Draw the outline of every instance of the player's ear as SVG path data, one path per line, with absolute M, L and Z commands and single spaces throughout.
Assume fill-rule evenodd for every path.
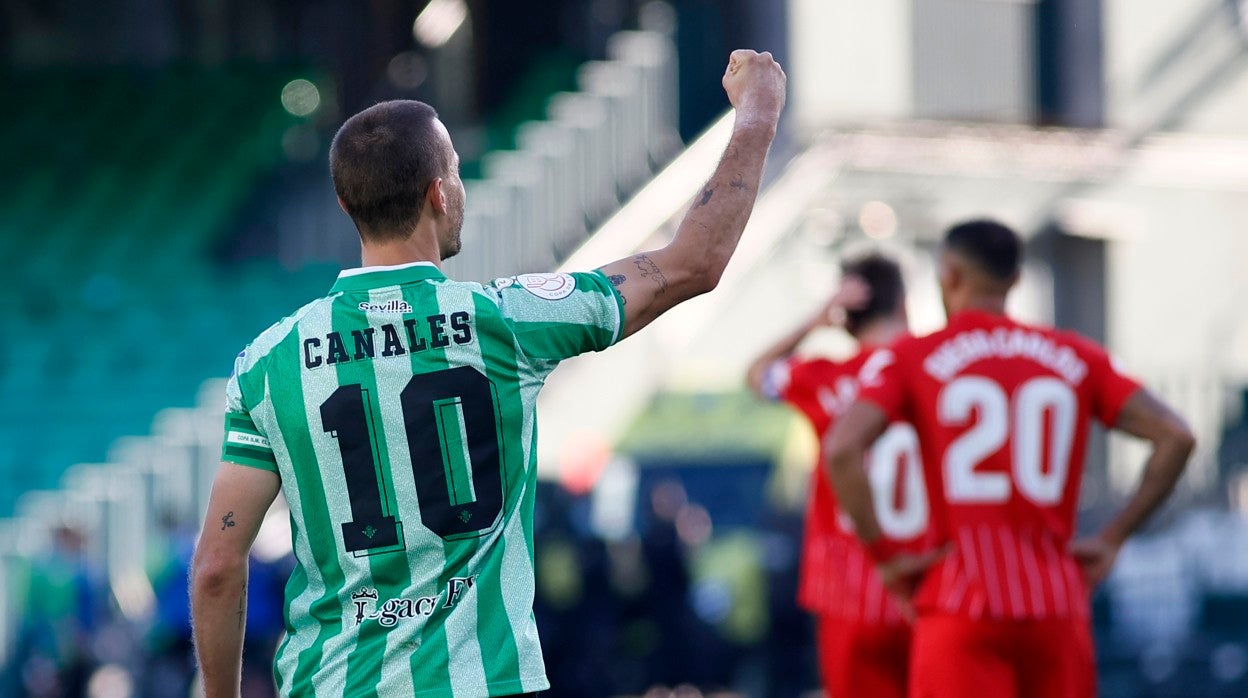
M 947 292 L 952 290 L 958 286 L 962 280 L 963 270 L 961 269 L 957 259 L 946 250 L 940 257 L 938 267 L 938 280 L 942 289 Z
M 350 215 L 348 210 L 343 200 L 340 196 L 336 198 L 342 211 Z
M 1012 289 L 1016 286 L 1020 279 L 1021 272 L 1017 271 L 1010 277 L 1008 284 L 1008 288 Z
M 435 213 L 439 215 L 446 215 L 448 208 L 448 204 L 442 178 L 435 178 L 431 182 L 426 191 L 425 201 L 426 205 L 432 206 Z

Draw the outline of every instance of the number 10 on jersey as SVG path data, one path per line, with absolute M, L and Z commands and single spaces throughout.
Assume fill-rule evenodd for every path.
M 480 536 L 494 527 L 502 510 L 504 495 L 497 401 L 491 382 L 474 368 L 466 366 L 414 375 L 400 393 L 405 439 L 410 458 L 422 525 L 447 541 Z M 336 439 L 340 451 L 352 518 L 341 524 L 344 548 L 357 556 L 405 550 L 403 524 L 386 503 L 411 494 L 399 491 L 387 477 L 391 464 L 378 456 L 377 422 L 373 416 L 372 396 L 360 383 L 340 386 L 320 407 L 323 429 Z

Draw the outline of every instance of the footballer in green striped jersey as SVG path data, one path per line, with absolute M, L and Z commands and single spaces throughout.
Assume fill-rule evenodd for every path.
M 449 134 L 428 105 L 411 101 L 383 102 L 347 120 L 331 146 L 331 170 L 340 201 L 360 231 L 364 267 L 342 272 L 329 292 L 266 330 L 238 356 L 228 386 L 222 458 L 192 568 L 192 607 L 196 647 L 207 696 L 236 695 L 246 599 L 246 558 L 261 521 L 280 490 L 289 505 L 296 565 L 285 589 L 285 633 L 273 669 L 282 696 L 499 696 L 528 694 L 548 688 L 532 607 L 534 591 L 533 515 L 536 466 L 536 397 L 547 375 L 565 358 L 607 348 L 678 303 L 714 288 L 749 216 L 783 99 L 784 74 L 768 54 L 734 52 L 723 82 L 738 116 L 725 157 L 668 246 L 582 273 L 522 274 L 485 284 L 447 280 L 439 263 L 459 251 L 465 196 Z
M 620 334 L 622 311 L 620 296 L 601 273 L 520 276 L 486 285 L 448 281 L 432 263 L 343 272 L 328 297 L 315 301 L 261 335 L 238 360 L 229 385 L 224 460 L 277 472 L 292 513 L 297 568 L 288 588 L 288 634 L 277 652 L 276 675 L 282 692 L 298 695 L 323 687 L 336 695 L 359 695 L 381 684 L 411 695 L 418 679 L 430 695 L 506 693 L 521 693 L 546 687 L 532 610 L 531 522 L 534 497 L 535 400 L 546 375 L 563 358 L 609 346 Z M 382 659 L 399 652 L 410 657 L 400 673 L 385 676 Z

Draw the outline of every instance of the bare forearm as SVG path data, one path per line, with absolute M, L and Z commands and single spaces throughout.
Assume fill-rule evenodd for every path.
M 875 514 L 872 493 L 864 463 L 867 451 L 887 426 L 888 420 L 884 412 L 872 403 L 857 400 L 838 419 L 824 442 L 828 471 L 840 506 L 850 517 L 860 538 L 869 545 L 882 538 L 882 532 Z
M 838 505 L 850 518 L 860 539 L 869 544 L 874 542 L 883 535 L 875 513 L 870 485 L 863 462 L 863 453 L 855 450 L 832 453 L 828 463 L 829 472 L 837 497 Z
M 617 291 L 624 305 L 624 337 L 636 332 L 679 303 L 715 289 L 737 245 L 753 207 L 767 155 L 785 99 L 786 76 L 769 52 L 733 51 L 721 82 L 735 111 L 733 132 L 720 162 L 677 229 L 674 239 L 662 248 L 612 262 L 599 268 Z
M 670 247 L 703 261 L 709 286 L 714 287 L 736 247 L 754 206 L 769 148 L 775 133 L 774 124 L 739 115 L 729 143 L 714 173 L 698 195 L 679 227 Z
M 196 651 L 203 679 L 205 694 L 208 698 L 234 697 L 239 695 L 241 676 L 241 662 L 246 614 L 247 580 L 247 568 L 245 560 L 240 564 L 236 563 L 209 571 L 194 568 L 191 589 L 193 631 Z
M 753 206 L 773 128 L 762 125 L 736 129 L 715 173 L 699 195 L 680 226 L 674 239 L 665 247 L 611 263 L 601 268 L 625 302 L 625 336 L 634 333 L 677 304 L 715 288 L 737 244 Z
M 1171 493 L 1183 471 L 1194 445 L 1192 441 L 1185 439 L 1169 439 L 1155 444 L 1153 452 L 1146 462 L 1141 480 L 1135 492 L 1123 508 L 1102 531 L 1101 538 L 1116 546 L 1121 546 L 1125 540 L 1136 532 Z

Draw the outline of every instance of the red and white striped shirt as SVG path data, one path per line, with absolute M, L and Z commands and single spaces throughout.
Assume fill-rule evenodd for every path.
M 954 316 L 945 329 L 922 338 L 907 338 L 867 359 L 860 374 L 860 397 L 881 407 L 890 420 L 909 420 L 918 432 L 932 508 L 933 543 L 952 543 L 952 552 L 928 572 L 915 599 L 920 613 L 945 613 L 980 618 L 1021 619 L 1088 616 L 1088 588 L 1069 550 L 1091 418 L 1111 426 L 1138 383 L 1120 372 L 1100 346 L 1073 333 L 1024 325 L 999 315 L 970 310 Z
M 810 612 L 856 622 L 898 624 L 904 622 L 893 599 L 883 587 L 870 556 L 854 532 L 848 518 L 837 507 L 835 494 L 825 467 L 821 448 L 820 458 L 812 472 L 802 552 L 798 598 L 799 605 Z M 915 430 L 901 423 L 890 428 L 869 457 L 868 469 L 884 532 L 910 549 L 920 549 L 927 528 L 928 510 Z M 836 419 L 853 401 L 858 393 L 857 375 L 870 352 L 864 351 L 843 364 L 824 359 L 779 361 L 769 369 L 762 390 L 770 398 L 787 402 L 803 413 L 821 441 Z

